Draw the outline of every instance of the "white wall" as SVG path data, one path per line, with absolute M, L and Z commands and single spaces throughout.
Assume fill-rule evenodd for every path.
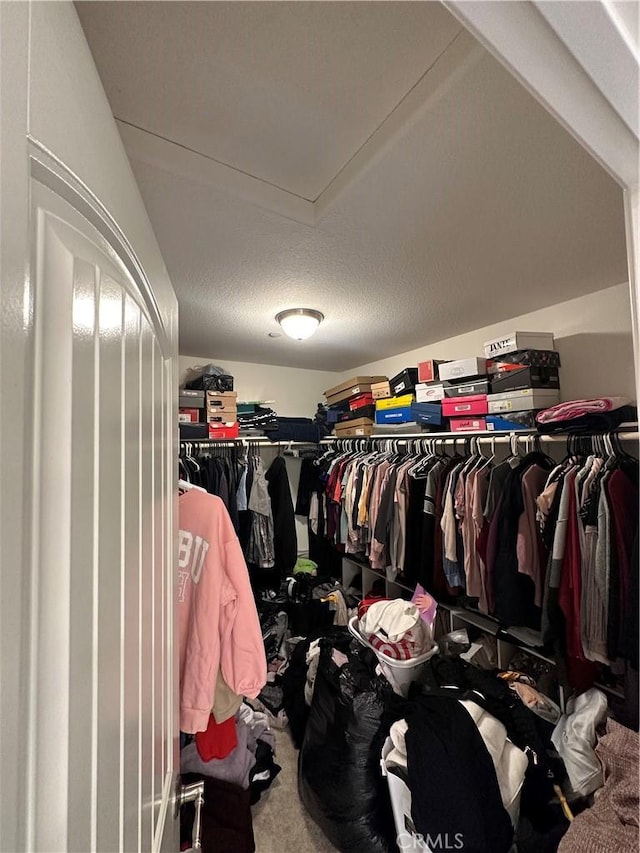
M 459 358 L 483 354 L 483 342 L 511 331 L 552 331 L 556 338 L 556 347 L 561 356 L 561 390 L 563 400 L 608 394 L 625 395 L 635 400 L 635 379 L 629 287 L 626 283 L 546 308 L 392 357 L 369 363 L 342 373 L 301 369 L 228 361 L 211 357 L 180 356 L 180 380 L 182 385 L 186 369 L 190 366 L 212 362 L 223 367 L 234 376 L 240 400 L 274 399 L 273 407 L 280 415 L 313 417 L 318 402 L 323 400 L 323 391 L 350 376 L 358 374 L 378 374 L 391 376 L 408 366 L 414 366 L 424 358 Z M 299 459 L 286 457 L 293 501 L 295 505 L 300 468 Z M 308 551 L 306 521 L 297 518 L 298 552 Z M 264 448 L 265 467 L 269 465 L 278 450 Z
M 34 2 L 30 4 L 29 89 L 29 134 L 47 148 L 89 186 L 117 223 L 133 246 L 162 306 L 177 305 L 172 286 L 140 193 L 73 3 Z M 175 320 L 173 307 L 171 312 L 160 310 L 164 323 L 173 329 Z
M 211 362 L 225 368 L 234 378 L 234 387 L 238 394 L 238 400 L 274 400 L 272 407 L 281 416 L 314 417 L 318 402 L 324 402 L 323 391 L 336 384 L 336 372 L 320 371 L 231 361 L 212 357 L 179 356 L 180 385 L 184 383 L 187 368 Z M 301 464 L 299 459 L 287 456 L 286 462 L 291 488 L 292 499 L 295 506 Z M 299 553 L 308 553 L 308 537 L 306 519 L 296 518 L 296 528 Z M 264 447 L 261 452 L 266 468 L 271 463 L 278 450 Z
M 552 331 L 556 338 L 556 348 L 561 356 L 561 392 L 563 400 L 602 395 L 625 395 L 635 400 L 635 378 L 629 286 L 625 283 L 524 315 L 395 356 L 366 364 L 341 374 L 339 380 L 357 374 L 379 374 L 393 376 L 405 367 L 412 366 L 427 358 L 455 359 L 484 354 L 483 342 L 512 331 Z
M 282 417 L 314 417 L 318 402 L 324 402 L 323 391 L 336 384 L 336 372 L 320 371 L 231 361 L 215 357 L 180 356 L 179 363 L 180 385 L 184 382 L 185 373 L 188 367 L 210 363 L 224 367 L 234 378 L 234 388 L 238 393 L 238 401 L 273 400 L 272 408 Z

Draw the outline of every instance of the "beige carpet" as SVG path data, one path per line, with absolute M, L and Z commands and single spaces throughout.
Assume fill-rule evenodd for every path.
M 326 838 L 320 829 L 308 815 L 298 795 L 297 780 L 297 762 L 298 754 L 293 746 L 288 730 L 274 730 L 276 737 L 276 763 L 283 767 L 275 781 L 252 809 L 254 833 L 256 845 L 256 853 L 335 853 L 336 849 Z

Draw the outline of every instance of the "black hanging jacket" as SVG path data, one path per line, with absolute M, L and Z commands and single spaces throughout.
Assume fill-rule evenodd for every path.
M 275 571 L 282 578 L 291 574 L 297 560 L 297 539 L 295 525 L 294 509 L 284 457 L 278 456 L 273 461 L 265 475 L 272 507 L 274 532 Z

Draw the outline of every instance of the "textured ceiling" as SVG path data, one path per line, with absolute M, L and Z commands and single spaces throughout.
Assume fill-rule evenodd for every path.
M 441 5 L 432 3 L 289 2 L 104 2 L 77 5 L 116 117 L 309 200 L 315 199 L 452 41 L 461 27 Z
M 180 351 L 185 354 L 323 369 L 343 370 L 625 281 L 627 277 L 621 190 L 585 152 L 490 56 L 476 47 L 473 61 L 448 75 L 422 104 L 406 115 L 394 134 L 373 134 L 381 142 L 353 161 L 358 167 L 307 223 L 283 215 L 257 196 L 253 199 L 204 177 L 209 161 L 195 155 L 187 170 L 173 168 L 171 157 L 145 156 L 144 146 L 128 152 L 180 303 Z M 162 120 L 172 133 L 194 134 L 205 92 L 219 89 L 216 103 L 227 101 L 226 119 L 202 124 L 198 150 L 209 144 L 227 164 L 284 187 L 301 186 L 311 199 L 348 155 L 361 147 L 394 100 L 406 96 L 414 78 L 429 84 L 455 50 L 455 42 L 428 71 L 439 45 L 454 37 L 458 28 L 437 3 L 322 3 L 80 4 L 80 14 L 116 117 L 119 104 L 128 104 L 127 121 L 143 128 L 150 115 Z M 313 15 L 316 52 L 323 45 L 343 74 L 359 80 L 344 98 L 356 97 L 361 110 L 344 110 L 332 74 L 314 74 L 289 42 L 302 39 L 304 14 Z M 215 48 L 206 80 L 180 77 L 181 105 L 172 86 L 178 52 L 206 51 L 200 31 L 212 32 L 207 13 L 224 24 L 224 48 Z M 269 336 L 277 311 L 296 306 L 316 307 L 327 317 L 314 337 L 303 344 Z M 144 88 L 115 67 L 140 46 L 147 57 L 163 52 L 169 59 L 158 80 L 142 75 Z M 270 102 L 248 131 L 247 82 L 259 63 L 259 75 L 268 68 Z M 291 153 L 291 135 L 339 138 L 339 143 Z M 189 25 L 182 29 L 173 17 L 176 5 L 186 7 Z M 366 45 L 371 45 L 386 82 L 381 86 Z M 239 127 L 251 135 L 245 147 L 233 143 Z M 268 49 L 276 31 L 279 51 Z M 417 61 L 420 44 L 424 45 L 423 67 Z M 172 38 L 162 29 L 174 20 Z M 135 7 L 128 24 L 124 7 Z M 105 32 L 114 50 L 105 51 Z

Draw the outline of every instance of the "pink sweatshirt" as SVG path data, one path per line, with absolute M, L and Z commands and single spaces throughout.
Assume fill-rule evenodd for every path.
M 259 620 L 250 584 L 248 570 L 234 529 L 225 506 L 220 498 L 193 488 L 179 497 L 178 626 L 180 669 L 180 729 L 188 734 L 206 730 L 214 699 L 217 675 L 220 667 L 226 684 L 238 695 L 256 697 L 266 682 L 266 658 Z

